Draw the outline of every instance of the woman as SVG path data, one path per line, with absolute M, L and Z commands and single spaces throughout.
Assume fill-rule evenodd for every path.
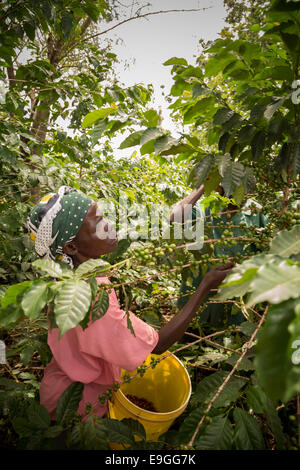
M 130 312 L 130 317 L 135 335 L 127 328 L 127 319 L 125 313 L 119 307 L 115 292 L 111 290 L 109 297 L 109 308 L 105 315 L 92 323 L 83 331 L 80 325 L 68 331 L 59 339 L 59 332 L 57 328 L 50 330 L 48 336 L 48 343 L 53 355 L 52 359 L 45 369 L 40 389 L 40 401 L 48 410 L 54 421 L 56 405 L 63 391 L 72 383 L 78 381 L 84 383 L 83 396 L 77 412 L 84 415 L 86 402 L 96 403 L 98 395 L 101 394 L 115 382 L 120 380 L 121 368 L 131 371 L 140 366 L 150 353 L 161 354 L 181 338 L 200 305 L 211 289 L 217 288 L 226 276 L 232 265 L 212 269 L 206 274 L 197 290 L 182 310 L 157 332 L 153 328 Z M 51 194 L 43 198 L 39 204 L 33 208 L 28 221 L 28 225 L 37 254 L 45 258 L 62 260 L 75 269 L 82 263 L 92 258 L 96 259 L 115 250 L 118 242 L 116 233 L 104 218 L 95 202 L 75 189 L 62 185 L 56 194 Z M 104 416 L 108 406 L 98 403 L 94 410 L 95 415 Z M 109 283 L 108 278 L 98 277 L 97 283 Z

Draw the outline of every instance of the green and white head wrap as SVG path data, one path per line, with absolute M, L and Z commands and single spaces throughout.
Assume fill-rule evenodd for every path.
M 69 264 L 73 269 L 73 262 L 71 257 L 64 253 L 63 248 L 64 244 L 73 240 L 79 231 L 87 212 L 93 200 L 84 195 L 76 189 L 65 186 L 61 186 L 57 192 L 49 194 L 43 197 L 41 201 L 33 208 L 28 219 L 28 226 L 31 237 L 35 245 L 35 249 L 38 255 L 44 258 L 53 260 L 58 259 Z

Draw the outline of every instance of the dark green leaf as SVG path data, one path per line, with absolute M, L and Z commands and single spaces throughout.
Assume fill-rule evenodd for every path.
M 278 98 L 273 101 L 275 102 L 273 102 L 268 105 L 267 105 L 266 109 L 264 113 L 264 117 L 268 120 L 270 120 L 273 116 L 276 111 L 282 106 L 286 99 L 285 97 L 283 98 Z
M 256 328 L 256 324 L 248 322 L 243 322 L 239 327 L 242 333 L 246 336 L 251 337 L 254 332 Z
M 240 363 L 237 368 L 237 370 L 243 370 L 245 371 L 254 370 L 254 366 L 253 362 L 246 358 L 243 358 L 243 359 Z M 237 354 L 233 354 L 230 358 L 225 361 L 226 363 L 227 364 L 231 364 L 229 365 L 234 366 L 239 358 L 240 356 Z
M 235 434 L 234 438 L 237 450 L 261 450 L 265 449 L 265 445 L 262 433 L 258 423 L 254 417 L 250 415 L 245 411 L 239 408 L 235 408 L 233 412 L 234 419 L 235 423 Z
M 206 155 L 196 166 L 194 172 L 196 182 L 196 186 L 199 187 L 202 185 L 208 176 L 210 172 L 213 167 L 214 163 L 213 157 L 210 155 Z
M 134 437 L 132 432 L 131 429 L 122 422 L 119 421 L 114 419 L 106 419 L 106 425 L 108 436 L 110 442 L 114 442 L 122 444 L 133 444 L 134 442 Z
M 100 14 L 104 12 L 103 7 L 100 7 L 95 4 L 90 0 L 86 0 L 85 2 L 81 2 L 81 7 L 94 22 L 97 22 L 98 19 Z
M 229 141 L 230 137 L 230 135 L 227 131 L 227 133 L 225 133 L 220 137 L 218 145 L 219 150 L 224 153 L 229 153 L 227 152 L 226 151 L 227 145 Z
M 217 168 L 215 168 L 210 174 L 209 176 L 204 183 L 205 193 L 205 195 L 209 195 L 212 191 L 215 191 L 218 187 L 222 179 Z
M 292 34 L 284 33 L 282 30 L 280 34 L 282 38 L 284 43 L 291 52 L 299 52 L 300 48 L 299 36 L 295 34 Z
M 230 119 L 223 123 L 222 127 L 224 132 L 227 132 L 234 128 L 238 127 L 242 121 L 242 117 L 237 113 L 234 113 L 230 118 Z
M 231 157 L 229 153 L 226 154 L 217 156 L 216 161 L 217 161 L 218 169 L 219 173 L 221 177 L 224 177 L 225 171 L 226 173 L 227 168 L 231 167 L 232 163 L 232 161 Z
M 73 18 L 70 14 L 65 11 L 63 11 L 61 19 L 61 26 L 64 38 L 66 38 L 68 37 L 73 26 Z
M 243 68 L 237 68 L 239 69 L 235 69 L 227 74 L 235 80 L 246 80 L 248 79 L 250 75 L 249 71 Z
M 73 448 L 77 448 L 80 444 L 82 440 L 83 428 L 84 424 L 81 422 L 80 422 L 73 427 L 70 434 L 70 446 Z
M 146 439 L 146 433 L 143 425 L 137 420 L 129 418 L 125 418 L 121 420 L 121 423 L 125 424 L 131 431 L 133 434 L 144 440 Z
M 285 66 L 277 66 L 275 67 L 266 67 L 263 72 L 260 73 L 255 76 L 256 79 L 271 79 L 283 81 L 287 80 L 288 81 L 292 82 L 294 77 L 293 71 L 291 67 Z
M 9 304 L 9 305 L 0 309 L 0 326 L 4 328 L 9 328 L 15 325 L 24 315 L 22 310 L 20 306 L 16 304 Z
M 36 428 L 29 423 L 27 419 L 18 416 L 14 420 L 13 418 L 12 424 L 15 431 L 21 437 L 27 438 L 32 436 L 32 435 L 36 430 Z
M 22 363 L 26 366 L 30 362 L 35 351 L 35 347 L 30 345 L 28 346 L 27 346 L 21 351 L 20 356 Z
M 28 37 L 31 41 L 34 41 L 35 37 L 35 29 L 36 27 L 35 22 L 31 21 L 29 21 L 24 23 L 23 22 L 23 27 Z
M 190 413 L 188 417 L 184 420 L 180 427 L 178 434 L 178 439 L 181 444 L 186 444 L 189 442 L 193 435 L 201 418 L 203 417 L 204 411 L 202 408 L 198 408 L 191 413 Z M 203 433 L 203 429 L 202 428 L 195 439 L 199 438 L 199 434 Z
M 235 189 L 243 183 L 244 171 L 244 167 L 241 163 L 237 162 L 233 162 L 230 166 L 228 166 L 224 174 L 223 180 L 222 181 L 222 185 L 224 189 L 226 197 L 232 196 L 235 190 Z
M 56 409 L 56 419 L 57 423 L 63 426 L 66 424 L 67 420 L 71 417 L 77 412 L 79 404 L 82 398 L 83 389 L 85 384 L 79 382 L 75 382 L 68 386 L 61 396 L 58 402 Z
M 93 144 L 96 144 L 101 137 L 103 133 L 107 127 L 108 126 L 107 121 L 103 120 L 103 121 L 98 122 L 93 128 L 91 136 Z
M 45 431 L 44 436 L 46 438 L 55 438 L 61 434 L 64 430 L 62 426 L 58 425 L 55 425 L 50 427 Z
M 218 390 L 223 383 L 225 379 L 228 374 L 227 372 L 216 372 L 205 378 L 197 385 L 194 395 L 192 399 L 193 403 L 207 403 L 211 400 Z M 217 398 L 214 403 L 214 407 L 228 406 L 231 402 L 235 402 L 239 398 L 241 389 L 245 384 L 245 380 L 234 377 L 232 377 L 223 390 Z
M 265 146 L 265 135 L 263 131 L 260 131 L 256 133 L 251 142 L 251 148 L 254 161 L 255 160 L 259 159 L 262 154 L 263 151 Z
M 264 408 L 261 399 L 261 393 L 264 393 L 263 392 L 259 387 L 255 385 L 256 386 L 251 386 L 247 391 L 246 397 L 247 403 L 248 408 L 257 414 L 263 414 L 264 412 Z
M 204 432 L 196 443 L 196 450 L 230 450 L 232 447 L 233 435 L 233 431 L 231 423 L 227 417 L 215 416 L 217 417 L 212 418 L 212 422 L 207 426 Z
M 106 450 L 108 447 L 108 439 L 106 426 L 103 420 L 98 417 L 89 416 L 85 422 L 83 428 L 82 436 L 85 450 Z
M 35 401 L 33 401 L 27 410 L 27 414 L 30 424 L 36 428 L 41 429 L 46 429 L 50 426 L 51 418 L 50 420 L 50 415 L 46 408 L 42 405 L 39 403 Z
M 275 447 L 279 450 L 285 449 L 285 439 L 283 431 L 283 427 L 275 407 L 265 393 L 260 389 L 260 398 L 263 405 L 263 409 L 267 419 L 268 424 L 276 440 L 277 446 Z
M 221 125 L 227 121 L 235 115 L 234 111 L 233 111 L 228 108 L 222 108 L 218 110 L 214 116 L 213 121 L 213 123 L 216 125 Z
M 256 105 L 252 108 L 250 116 L 250 122 L 253 123 L 254 123 L 260 119 L 264 114 L 266 110 L 267 106 L 265 105 Z

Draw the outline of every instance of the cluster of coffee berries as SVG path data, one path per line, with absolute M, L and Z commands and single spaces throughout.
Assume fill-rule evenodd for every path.
M 143 364 L 137 368 L 137 373 L 142 377 L 143 377 L 147 369 L 147 366 Z
M 176 246 L 175 244 L 171 244 L 165 247 L 159 246 L 155 247 L 150 245 L 146 246 L 142 246 L 136 247 L 130 252 L 140 264 L 146 264 L 157 263 L 160 257 L 167 255 L 169 253 L 173 253 Z

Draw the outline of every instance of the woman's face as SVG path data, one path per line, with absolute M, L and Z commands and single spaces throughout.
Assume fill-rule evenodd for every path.
M 118 243 L 117 234 L 110 224 L 103 218 L 103 214 L 96 203 L 94 201 L 90 206 L 80 229 L 74 240 L 73 240 L 80 255 L 87 259 L 96 258 L 104 254 L 110 253 L 116 249 Z

